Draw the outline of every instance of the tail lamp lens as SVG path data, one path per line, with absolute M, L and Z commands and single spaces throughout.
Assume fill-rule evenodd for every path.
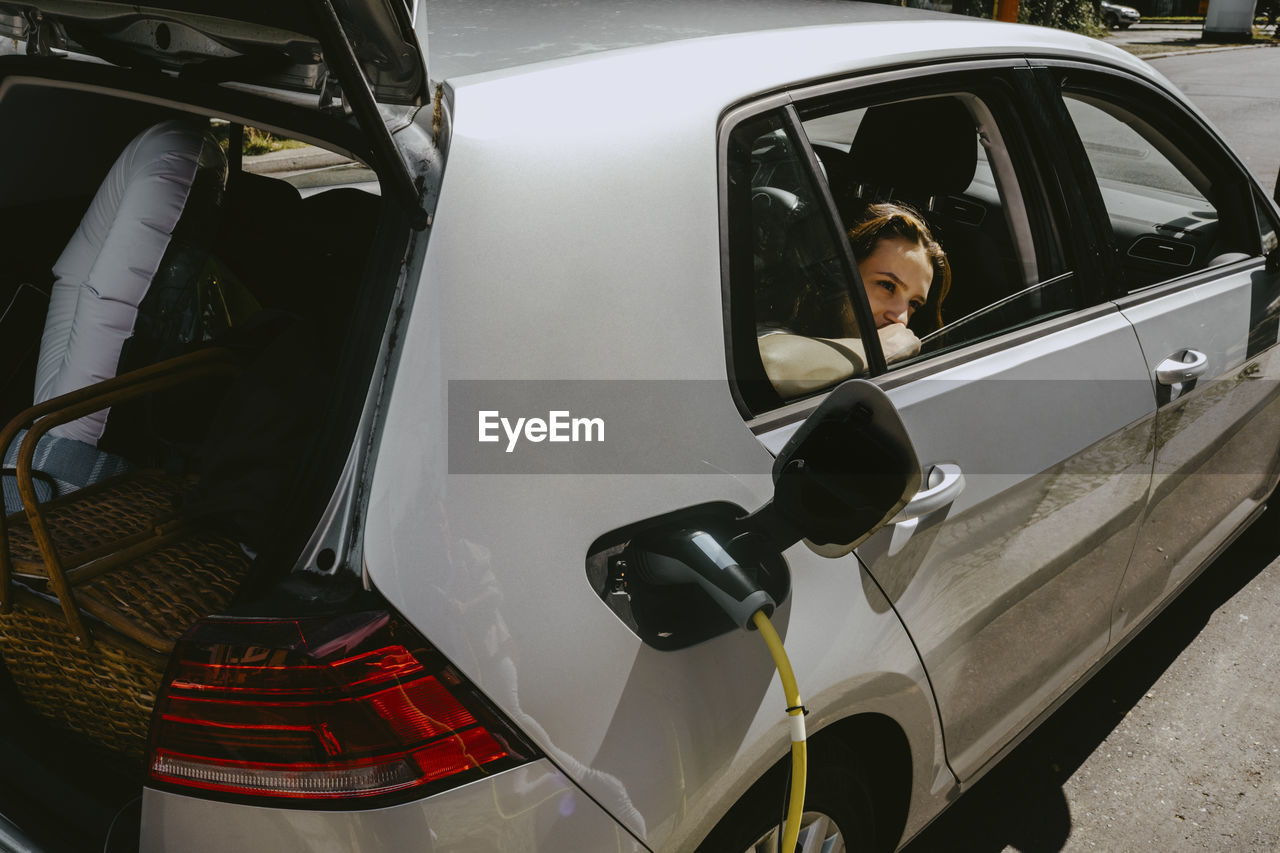
M 535 752 L 423 637 L 388 610 L 321 618 L 271 619 L 209 618 L 197 624 L 178 644 L 159 697 L 151 733 L 149 779 L 154 784 L 251 799 L 326 801 L 349 808 L 352 798 L 372 805 L 424 795 L 526 762 Z

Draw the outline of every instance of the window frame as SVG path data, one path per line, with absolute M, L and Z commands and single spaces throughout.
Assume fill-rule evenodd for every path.
M 1089 284 L 1099 278 L 1064 223 L 1070 222 L 1074 210 L 1051 156 L 1054 128 L 1028 61 L 1022 56 L 937 63 L 908 69 L 881 71 L 806 84 L 725 109 L 718 124 L 722 299 L 726 357 L 731 394 L 742 416 L 753 424 L 777 424 L 805 417 L 836 385 L 793 400 L 774 396 L 761 404 L 761 393 L 743 393 L 743 383 L 766 381 L 760 364 L 752 310 L 743 306 L 751 300 L 735 299 L 730 231 L 729 140 L 736 127 L 767 112 L 785 110 L 794 124 L 790 130 L 808 162 L 809 177 L 820 189 L 832 224 L 840 221 L 829 186 L 819 169 L 817 156 L 801 124 L 805 107 L 847 101 L 849 107 L 932 96 L 970 94 L 982 100 L 985 88 L 1003 87 L 998 119 L 1026 213 L 1042 281 L 1045 267 L 1062 269 L 1081 278 L 1079 307 L 1064 315 L 1052 315 L 908 364 L 889 370 L 883 359 L 878 338 L 868 345 L 869 379 L 882 387 L 893 387 L 1064 327 L 1080 316 L 1090 316 L 1109 307 Z M 855 287 L 854 301 L 860 322 L 865 323 L 870 313 L 862 287 Z M 859 282 L 850 248 L 851 282 Z M 758 370 L 740 371 L 744 361 Z M 747 348 L 754 350 L 754 357 L 740 353 Z M 1044 199 L 1045 211 L 1035 202 Z M 1046 258 L 1046 246 L 1055 248 Z
M 865 288 L 852 249 L 844 233 L 839 212 L 829 182 L 824 175 L 815 150 L 804 127 L 794 100 L 783 109 L 785 128 L 804 156 L 809 178 L 817 188 L 833 238 L 840 251 L 841 266 L 845 274 L 850 301 L 860 328 L 874 327 L 874 321 Z M 868 374 L 873 377 L 887 372 L 888 366 L 877 337 L 869 345 L 865 344 Z

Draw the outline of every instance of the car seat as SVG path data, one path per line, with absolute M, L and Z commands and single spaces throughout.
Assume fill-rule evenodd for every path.
M 201 273 L 216 226 L 227 175 L 226 156 L 203 123 L 171 119 L 144 129 L 124 148 L 102 182 L 80 224 L 53 267 L 54 279 L 36 366 L 34 402 L 38 404 L 115 377 L 134 329 L 140 304 L 152 289 L 182 287 Z M 45 436 L 37 452 L 38 488 L 42 500 L 111 476 L 129 467 L 121 456 L 95 451 L 107 425 L 109 407 L 56 427 Z M 23 507 L 12 477 L 6 473 L 3 481 L 7 514 Z M 6 449 L 4 465 L 12 470 L 21 434 Z
M 968 190 L 976 174 L 978 135 L 972 114 L 957 97 L 941 97 L 899 102 L 869 108 L 860 124 L 841 172 L 841 182 L 832 188 L 844 218 L 856 221 L 862 207 L 875 202 L 894 201 L 908 203 L 920 212 L 946 252 L 952 269 L 952 285 L 942 310 L 945 323 L 956 320 L 1009 293 L 995 243 L 980 230 L 984 210 L 955 198 Z M 928 304 L 913 317 L 911 328 L 921 335 L 933 331 L 933 305 Z
M 54 282 L 37 364 L 34 399 L 37 403 L 115 376 L 125 342 L 132 334 L 139 305 L 155 282 L 190 276 L 201 249 L 207 250 L 207 239 L 225 188 L 227 163 L 219 145 L 201 124 L 171 119 L 145 129 L 126 146 L 109 171 L 77 229 L 53 268 Z M 96 445 L 102 434 L 110 411 L 103 410 L 65 425 L 52 433 Z

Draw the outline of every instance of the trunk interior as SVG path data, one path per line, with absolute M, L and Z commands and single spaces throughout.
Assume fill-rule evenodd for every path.
M 208 86 L 110 68 L 67 70 L 71 63 L 14 57 L 0 62 L 0 247 L 8 261 L 0 275 L 0 421 L 10 436 L 3 472 L 6 504 L 0 584 L 6 591 L 0 622 L 0 712 L 8 724 L 0 735 L 0 758 L 11 771 L 0 785 L 0 812 L 25 816 L 22 830 L 40 835 L 54 849 L 111 849 L 136 848 L 138 794 L 142 785 L 149 718 L 172 645 L 195 619 L 252 601 L 294 568 L 338 481 L 362 413 L 408 232 L 402 213 L 384 202 L 363 141 L 349 120 Z M 119 357 L 97 371 L 102 381 L 30 411 L 56 305 L 54 271 L 121 152 L 144 130 L 176 119 L 210 134 L 229 152 L 213 206 L 198 218 L 183 210 L 153 279 L 166 285 L 147 290 Z M 46 436 L 32 446 L 24 488 L 20 444 L 41 418 L 69 420 L 74 405 L 111 409 L 98 445 L 86 444 L 94 474 L 82 483 L 42 469 Z M 260 156 L 235 154 L 242 125 L 307 144 Z M 88 347 L 98 334 L 78 305 L 69 338 Z M 110 276 L 97 269 L 81 287 L 110 302 L 95 286 Z M 52 804 L 76 820 L 42 817 Z M 179 235 L 195 255 L 178 257 Z M 190 186 L 188 210 L 200 187 Z

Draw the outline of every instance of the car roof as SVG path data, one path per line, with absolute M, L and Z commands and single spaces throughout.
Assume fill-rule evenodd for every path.
M 427 0 L 426 9 L 433 78 L 443 79 L 617 49 L 661 44 L 679 40 L 793 27 L 937 17 L 942 14 L 893 5 L 832 0 L 651 0 L 641 3 L 545 0 L 510 0 L 478 4 L 471 0 Z
M 426 0 L 430 77 L 439 81 L 504 72 L 517 73 L 525 67 L 597 56 L 608 52 L 650 49 L 692 40 L 773 35 L 794 30 L 795 54 L 777 51 L 778 41 L 768 55 L 781 80 L 792 76 L 784 70 L 791 58 L 803 65 L 804 44 L 814 28 L 847 25 L 859 28 L 874 24 L 877 40 L 886 36 L 909 47 L 914 39 L 925 49 L 1008 55 L 1012 53 L 1087 54 L 1149 75 L 1149 66 L 1102 42 L 1062 31 L 1007 24 L 895 5 L 837 0 L 652 0 L 642 3 L 548 0 L 499 0 L 478 5 L 474 0 Z M 861 51 L 856 41 L 850 41 L 849 68 L 874 64 L 878 50 Z M 940 28 L 983 26 L 979 34 L 956 45 Z M 707 74 L 725 73 L 734 69 L 708 67 Z M 744 52 L 728 50 L 727 57 Z M 896 25 L 887 33 L 883 25 Z

